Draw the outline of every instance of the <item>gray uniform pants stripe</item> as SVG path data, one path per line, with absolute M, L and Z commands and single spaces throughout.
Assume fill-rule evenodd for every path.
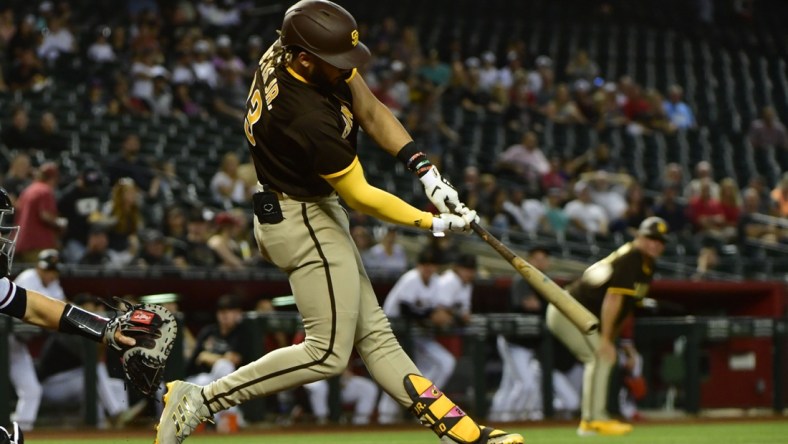
M 581 413 L 582 419 L 587 421 L 604 420 L 609 418 L 606 408 L 606 403 L 610 376 L 612 368 L 615 362 L 608 362 L 598 358 L 597 352 L 600 342 L 600 336 L 598 331 L 586 336 L 565 316 L 551 304 L 547 308 L 546 320 L 548 328 L 558 339 L 562 341 L 578 360 L 585 364 L 584 373 L 581 406 Z
M 204 391 L 210 409 L 215 412 L 257 397 L 264 396 L 341 373 L 346 367 L 354 346 L 374 379 L 402 405 L 410 405 L 411 401 L 402 384 L 407 373 L 419 373 L 412 361 L 404 352 L 392 332 L 388 321 L 379 305 L 350 234 L 348 217 L 335 195 L 316 202 L 308 203 L 287 199 L 280 202 L 285 220 L 277 224 L 259 224 L 255 219 L 255 235 L 262 254 L 287 274 L 300 313 L 303 317 L 306 337 L 303 343 L 274 351 L 207 386 Z

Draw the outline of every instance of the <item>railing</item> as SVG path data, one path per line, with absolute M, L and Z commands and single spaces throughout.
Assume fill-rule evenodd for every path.
M 786 407 L 784 398 L 786 339 L 788 335 L 788 318 L 720 317 L 701 317 L 687 316 L 643 318 L 636 321 L 636 336 L 639 350 L 643 353 L 647 370 L 652 359 L 652 344 L 667 339 L 686 338 L 684 350 L 680 355 L 685 369 L 681 386 L 685 393 L 684 409 L 690 413 L 697 413 L 701 408 L 701 355 L 706 344 L 740 338 L 762 338 L 771 340 L 773 409 L 779 413 Z M 465 349 L 473 363 L 473 401 L 468 406 L 478 418 L 485 418 L 488 409 L 487 392 L 492 389 L 485 377 L 486 351 L 491 339 L 498 335 L 516 336 L 541 339 L 537 356 L 541 362 L 543 375 L 551 375 L 553 367 L 553 338 L 546 331 L 543 319 L 534 315 L 508 314 L 473 315 L 470 323 L 466 328 L 445 330 L 426 328 L 401 319 L 391 319 L 392 327 L 406 350 L 410 348 L 412 338 L 428 333 L 437 335 L 460 335 L 464 340 Z M 269 334 L 280 332 L 291 334 L 303 329 L 299 316 L 293 312 L 262 314 L 252 312 L 246 314 L 241 328 L 247 329 L 250 338 L 260 338 L 248 341 L 248 349 L 243 352 L 248 361 L 267 353 L 264 338 Z M 97 426 L 96 364 L 98 357 L 95 343 L 85 339 L 85 425 Z M 11 318 L 0 316 L 0 369 L 9 369 L 8 335 L 19 329 L 29 329 L 29 326 L 12 323 Z M 183 378 L 184 367 L 181 338 L 179 334 L 170 357 L 165 379 Z M 10 387 L 7 370 L 0 374 L 0 423 L 7 423 L 10 415 Z M 250 401 L 242 405 L 246 418 L 253 422 L 263 420 L 267 400 L 263 398 Z M 331 419 L 337 420 L 341 414 L 338 379 L 334 378 L 330 383 Z M 552 393 L 552 378 L 542 377 L 544 416 L 553 416 Z

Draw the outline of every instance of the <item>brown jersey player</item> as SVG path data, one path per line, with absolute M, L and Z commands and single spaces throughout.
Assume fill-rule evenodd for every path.
M 307 334 L 303 344 L 279 349 L 236 371 L 203 387 L 176 381 L 169 384 L 156 441 L 160 444 L 180 444 L 200 423 L 218 412 L 248 400 L 343 373 L 354 347 L 381 388 L 445 440 L 463 443 L 523 443 L 522 436 L 478 425 L 422 375 L 398 343 L 379 304 L 350 235 L 348 214 L 338 201 L 340 197 L 354 209 L 394 224 L 418 227 L 440 235 L 448 231 L 467 232 L 477 215 L 460 202 L 456 190 L 442 177 L 391 112 L 375 98 L 356 69 L 368 61 L 370 52 L 360 40 L 355 19 L 342 7 L 325 0 L 303 0 L 285 12 L 280 39 L 263 55 L 251 85 L 243 127 L 259 180 L 259 191 L 253 196 L 256 240 L 263 256 L 287 274 Z M 385 151 L 401 160 L 422 181 L 427 195 L 441 213 L 437 216 L 414 208 L 397 197 L 367 183 L 356 153 L 356 137 L 360 127 Z

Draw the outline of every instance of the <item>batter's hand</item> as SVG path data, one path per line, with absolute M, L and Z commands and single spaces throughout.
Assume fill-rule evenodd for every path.
M 442 177 L 434 165 L 426 174 L 419 178 L 423 185 L 427 196 L 441 213 L 454 213 L 463 215 L 470 210 L 459 200 L 458 193 L 448 180 Z
M 462 216 L 446 213 L 445 214 L 441 214 L 433 218 L 432 230 L 434 237 L 443 237 L 446 232 L 452 232 L 467 233 L 470 229 L 469 222 Z M 471 211 L 473 217 L 475 217 L 475 211 Z

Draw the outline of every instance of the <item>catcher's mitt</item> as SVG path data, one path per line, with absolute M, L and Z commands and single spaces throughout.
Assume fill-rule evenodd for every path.
M 106 327 L 105 336 L 107 344 L 117 350 L 122 352 L 122 363 L 126 379 L 132 383 L 140 392 L 147 396 L 153 396 L 158 389 L 162 378 L 165 365 L 177 334 L 177 326 L 175 318 L 169 311 L 160 305 L 146 304 L 135 305 L 123 300 L 119 300 L 125 307 L 124 313 L 111 320 Z M 118 329 L 123 335 L 134 338 L 136 342 L 135 346 L 129 347 L 119 343 L 115 339 L 115 333 Z

